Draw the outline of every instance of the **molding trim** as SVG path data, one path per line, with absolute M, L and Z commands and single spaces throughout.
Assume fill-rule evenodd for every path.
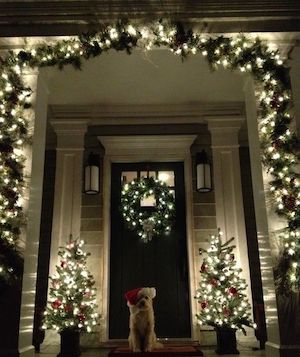
M 198 135 L 135 135 L 131 136 L 98 136 L 98 139 L 105 148 L 105 155 L 110 157 L 112 161 L 114 157 L 118 157 L 119 162 L 127 162 L 129 158 L 131 162 L 144 160 L 159 161 L 167 161 L 169 160 L 180 161 L 184 160 L 186 156 L 190 155 L 190 148 L 197 136 Z
M 0 2 L 0 28 L 2 36 L 13 36 L 48 35 L 52 34 L 61 35 L 82 33 L 97 27 L 99 21 L 110 22 L 120 18 L 129 18 L 139 21 L 151 18 L 171 17 L 174 21 L 199 22 L 206 24 L 206 32 L 272 31 L 295 31 L 300 29 L 299 21 L 300 13 L 299 0 L 284 1 L 280 0 L 263 0 L 259 2 L 252 0 L 246 0 L 242 2 L 223 0 L 209 0 L 184 2 L 176 0 L 165 0 L 162 5 L 160 0 L 139 1 L 135 0 L 127 1 L 125 6 L 123 0 L 93 0 L 66 0 L 56 1 L 42 0 L 30 1 L 26 0 L 22 1 Z
M 67 121 L 67 120 L 78 121 L 86 120 L 89 125 L 117 125 L 155 124 L 196 123 L 204 123 L 206 118 L 213 117 L 222 117 L 227 116 L 232 118 L 237 117 L 244 116 L 245 112 L 245 107 L 243 102 L 213 102 L 209 103 L 174 104 L 158 105 L 66 105 L 49 105 L 49 117 L 52 122 Z

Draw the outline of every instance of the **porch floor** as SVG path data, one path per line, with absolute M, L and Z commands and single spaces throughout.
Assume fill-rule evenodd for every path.
M 92 349 L 82 349 L 81 357 L 107 357 L 110 349 L 106 348 L 97 348 Z M 253 351 L 250 346 L 240 345 L 238 343 L 238 349 L 240 352 L 240 357 L 265 357 L 265 351 Z M 49 346 L 41 346 L 41 353 L 35 353 L 35 357 L 56 357 L 59 351 L 59 346 L 47 345 Z M 214 351 L 214 347 L 206 347 L 202 346 L 201 349 L 205 357 L 220 357 Z M 238 355 L 226 355 L 226 357 L 235 357 Z

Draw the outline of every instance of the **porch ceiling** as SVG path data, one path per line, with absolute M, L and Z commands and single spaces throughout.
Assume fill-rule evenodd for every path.
M 52 68 L 42 69 L 47 79 L 49 90 L 49 104 L 57 106 L 100 105 L 108 107 L 116 106 L 183 105 L 197 103 L 228 103 L 244 101 L 243 86 L 245 76 L 221 69 L 215 72 L 211 72 L 205 60 L 202 56 L 195 55 L 182 63 L 180 59 L 169 51 L 157 49 L 147 53 L 136 50 L 130 57 L 126 54 L 113 51 L 84 63 L 82 71 L 75 70 L 69 65 L 62 71 Z

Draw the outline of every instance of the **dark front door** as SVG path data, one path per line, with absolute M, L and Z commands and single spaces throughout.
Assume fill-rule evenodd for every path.
M 139 287 L 156 287 L 157 295 L 154 301 L 154 306 L 157 336 L 165 338 L 191 338 L 188 280 L 187 249 L 186 244 L 186 219 L 183 163 L 137 163 L 133 164 L 112 164 L 111 196 L 111 235 L 110 258 L 110 282 L 109 339 L 124 339 L 128 337 L 128 330 L 129 312 L 124 295 L 126 291 Z M 176 217 L 170 234 L 159 237 L 155 237 L 148 243 L 143 243 L 136 233 L 127 229 L 120 212 L 120 203 L 122 182 L 130 182 L 137 177 L 148 175 L 164 180 L 175 193 Z

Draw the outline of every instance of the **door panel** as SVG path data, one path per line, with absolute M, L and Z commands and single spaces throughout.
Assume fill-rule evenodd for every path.
M 123 339 L 128 337 L 128 330 L 129 313 L 124 294 L 128 290 L 138 287 L 153 286 L 157 289 L 157 296 L 154 300 L 154 305 L 156 324 L 156 332 L 159 337 L 168 338 L 191 338 L 188 278 L 186 238 L 186 225 L 184 179 L 183 163 L 144 163 L 130 164 L 112 164 L 111 201 L 111 236 L 110 259 L 110 297 L 109 320 L 109 339 Z M 174 179 L 169 178 L 170 185 L 174 181 L 175 186 L 170 188 L 175 191 L 175 201 L 176 217 L 169 235 L 154 237 L 151 242 L 147 243 L 142 242 L 135 232 L 127 229 L 120 212 L 121 185 L 125 180 L 124 176 L 131 179 L 136 175 L 144 174 L 148 172 L 154 172 L 162 178 L 165 171 L 170 171 L 174 173 Z

